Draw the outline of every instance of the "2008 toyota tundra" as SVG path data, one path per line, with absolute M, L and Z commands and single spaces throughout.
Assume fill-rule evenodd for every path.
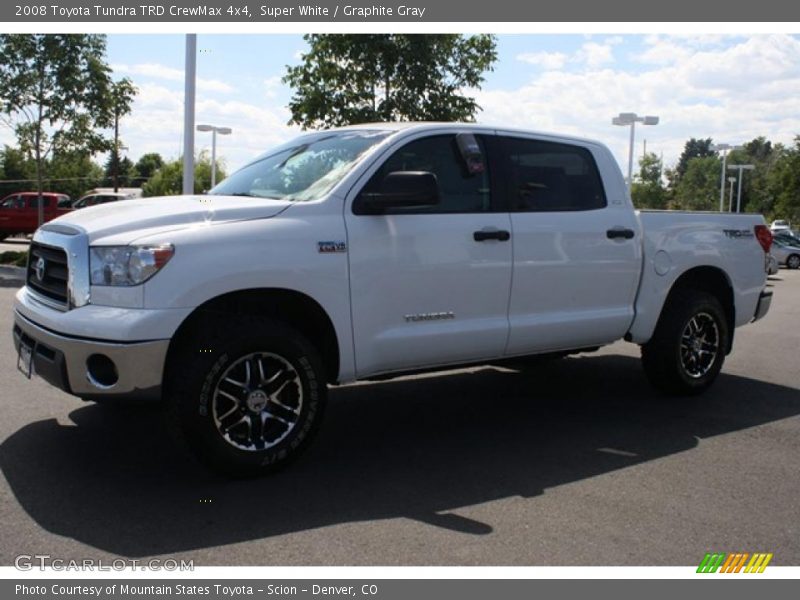
M 306 134 L 259 157 L 204 195 L 144 199 L 91 208 L 61 217 L 38 230 L 31 245 L 26 285 L 16 295 L 13 333 L 21 368 L 82 399 L 114 402 L 118 399 L 164 399 L 177 430 L 205 464 L 231 474 L 256 474 L 284 464 L 306 446 L 320 422 L 328 385 L 425 369 L 593 349 L 621 338 L 641 345 L 644 369 L 655 386 L 678 395 L 699 393 L 713 383 L 732 344 L 734 328 L 764 316 L 771 302 L 764 263 L 772 238 L 760 215 L 635 211 L 612 153 L 600 143 L 568 137 L 459 124 L 376 124 Z

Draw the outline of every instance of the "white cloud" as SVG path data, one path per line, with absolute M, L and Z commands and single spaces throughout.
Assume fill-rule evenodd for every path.
M 621 163 L 627 163 L 628 130 L 611 126 L 611 117 L 621 112 L 659 115 L 662 121 L 658 126 L 637 128 L 637 155 L 641 153 L 643 138 L 648 139 L 648 151 L 663 152 L 667 165 L 676 162 L 686 140 L 692 137 L 711 137 L 721 142 L 740 143 L 764 135 L 776 142 L 791 143 L 795 135 L 800 134 L 800 115 L 796 100 L 800 95 L 800 40 L 786 35 L 765 35 L 746 38 L 704 39 L 653 38 L 646 41 L 645 53 L 660 45 L 664 56 L 670 50 L 681 58 L 648 61 L 645 69 L 631 70 L 601 62 L 606 67 L 582 70 L 545 71 L 523 87 L 478 91 L 475 97 L 484 110 L 478 117 L 481 122 L 560 132 L 598 139 L 608 143 Z M 597 51 L 593 58 L 587 52 L 585 65 L 603 58 L 603 52 Z
M 580 50 L 575 54 L 574 61 L 582 63 L 591 68 L 614 62 L 614 58 L 611 45 L 606 43 L 602 44 L 591 42 L 587 42 L 582 45 Z
M 723 50 L 732 42 L 740 42 L 744 40 L 741 36 L 725 35 L 672 34 L 668 35 L 649 35 L 644 37 L 644 43 L 648 48 L 633 59 L 638 62 L 649 64 L 659 64 L 663 65 L 678 63 L 688 59 L 698 52 L 717 51 Z
M 218 137 L 217 148 L 218 156 L 226 162 L 229 173 L 275 145 L 297 135 L 299 129 L 286 126 L 291 114 L 286 109 L 253 104 L 244 101 L 207 96 L 198 98 L 195 109 L 197 122 L 208 122 L 233 128 L 232 135 Z M 121 120 L 121 137 L 129 150 L 128 155 L 134 161 L 145 152 L 158 152 L 168 160 L 182 154 L 183 125 L 183 90 L 173 90 L 158 83 L 144 83 L 138 84 L 139 93 L 134 99 L 132 113 Z M 195 148 L 197 152 L 210 148 L 211 138 L 208 134 L 195 133 Z
M 282 80 L 282 76 L 278 75 L 267 78 L 263 82 L 265 89 L 265 97 L 272 99 L 276 98 L 280 89 L 283 84 Z
M 562 68 L 569 57 L 565 53 L 557 52 L 535 52 L 533 53 L 524 53 L 517 55 L 516 59 L 519 61 L 539 66 L 547 70 Z
M 551 52 L 545 51 L 522 53 L 516 56 L 517 61 L 535 65 L 545 70 L 558 70 L 564 68 L 568 63 L 579 64 L 590 68 L 594 68 L 614 62 L 613 46 L 621 44 L 624 39 L 620 36 L 614 36 L 605 39 L 602 43 L 590 41 L 584 43 L 578 50 L 571 54 L 555 51 Z
M 112 70 L 116 73 L 128 74 L 134 76 L 141 76 L 146 78 L 157 79 L 180 82 L 184 82 L 184 70 L 175 68 L 155 63 L 142 63 L 140 64 L 128 65 L 120 64 L 112 65 Z M 198 89 L 204 91 L 208 91 L 224 93 L 232 93 L 235 89 L 227 83 L 214 79 L 201 78 L 197 77 L 196 84 Z M 136 83 L 136 78 L 132 77 Z

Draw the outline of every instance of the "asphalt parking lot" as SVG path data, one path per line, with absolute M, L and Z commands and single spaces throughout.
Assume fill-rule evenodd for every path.
M 763 321 L 737 330 L 734 350 L 713 390 L 692 401 L 663 398 L 649 387 L 640 368 L 637 347 L 621 342 L 597 352 L 521 372 L 482 368 L 382 383 L 361 384 L 333 390 L 322 431 L 312 448 L 287 471 L 260 480 L 228 481 L 209 474 L 178 452 L 166 437 L 157 407 L 112 408 L 83 403 L 36 380 L 28 381 L 16 370 L 10 331 L 14 286 L 0 287 L 0 314 L 6 330 L 0 340 L 0 385 L 3 417 L 0 421 L 0 564 L 12 565 L 15 555 L 45 553 L 64 559 L 166 557 L 192 559 L 200 565 L 697 565 L 707 551 L 773 552 L 775 566 L 800 564 L 800 273 L 783 270 L 771 280 L 776 294 L 771 311 Z

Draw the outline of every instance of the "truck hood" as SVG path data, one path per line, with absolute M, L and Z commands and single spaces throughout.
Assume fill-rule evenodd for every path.
M 156 231 L 167 231 L 202 225 L 207 225 L 226 222 L 268 218 L 275 216 L 290 206 L 291 202 L 263 198 L 208 195 L 170 196 L 118 201 L 73 211 L 50 222 L 77 227 L 88 234 L 90 243 L 105 238 L 113 238 L 114 243 L 132 243 L 135 239 Z

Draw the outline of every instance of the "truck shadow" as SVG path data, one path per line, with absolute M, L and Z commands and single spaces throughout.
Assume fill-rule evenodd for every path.
M 175 450 L 162 427 L 158 408 L 112 408 L 86 404 L 69 415 L 76 425 L 64 426 L 53 419 L 31 423 L 10 436 L 0 447 L 0 465 L 19 503 L 43 529 L 120 556 L 137 557 L 174 553 L 252 540 L 341 523 L 403 517 L 473 535 L 491 534 L 493 526 L 448 512 L 462 507 L 514 496 L 535 497 L 547 489 L 695 448 L 700 439 L 736 431 L 800 414 L 800 393 L 796 389 L 724 374 L 711 391 L 700 398 L 687 400 L 662 398 L 649 387 L 635 358 L 620 356 L 570 358 L 521 373 L 487 369 L 391 382 L 357 385 L 332 390 L 323 429 L 312 448 L 287 470 L 267 478 L 232 482 L 212 475 Z M 280 557 L 268 557 L 266 561 L 280 563 Z

